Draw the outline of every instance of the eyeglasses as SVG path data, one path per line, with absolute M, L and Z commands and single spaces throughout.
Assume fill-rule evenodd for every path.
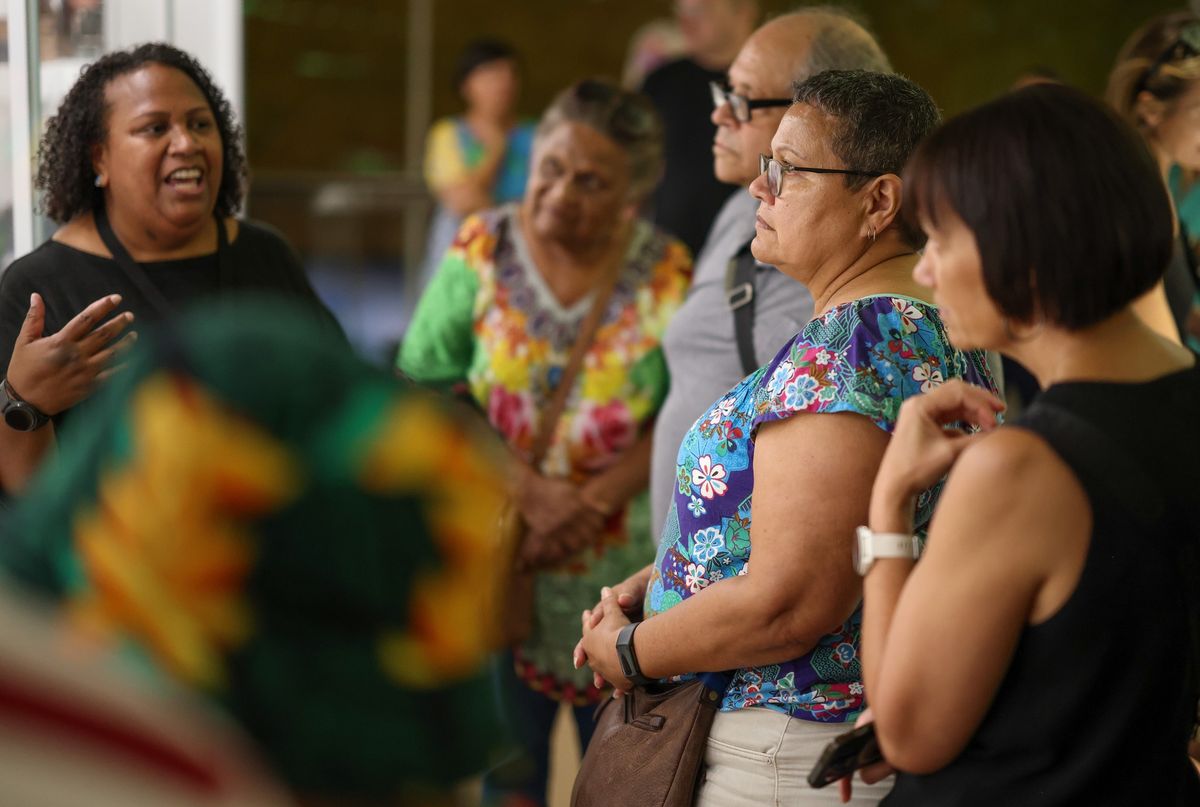
M 752 110 L 760 108 L 791 106 L 792 102 L 791 98 L 749 99 L 742 95 L 733 92 L 717 82 L 713 81 L 709 83 L 714 109 L 719 109 L 723 104 L 728 104 L 736 120 L 742 123 L 750 122 Z
M 767 175 L 768 189 L 772 196 L 780 196 L 783 175 L 787 173 L 803 172 L 821 174 L 831 174 L 854 175 L 873 177 L 881 176 L 886 172 L 843 169 L 833 169 L 785 165 L 767 155 L 760 154 L 760 175 L 764 173 Z
M 1200 56 L 1200 21 L 1194 21 L 1188 23 L 1181 28 L 1176 38 L 1159 56 L 1144 73 L 1135 90 L 1135 94 L 1145 89 L 1149 83 L 1161 68 L 1166 64 L 1191 57 Z

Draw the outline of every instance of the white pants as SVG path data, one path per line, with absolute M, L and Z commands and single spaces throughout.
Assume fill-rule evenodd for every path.
M 840 805 L 838 785 L 834 784 L 815 790 L 807 784 L 807 776 L 829 741 L 852 728 L 852 724 L 823 724 L 789 717 L 783 713 L 765 708 L 753 707 L 730 712 L 719 712 L 714 721 L 705 756 L 706 769 L 696 799 L 696 807 L 760 807 L 765 804 L 780 807 L 808 807 L 812 805 Z M 858 807 L 875 805 L 892 789 L 893 777 L 868 787 L 855 777 L 851 805 Z

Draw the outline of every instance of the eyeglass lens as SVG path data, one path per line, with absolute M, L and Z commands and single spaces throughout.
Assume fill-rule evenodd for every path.
M 710 89 L 715 110 L 728 103 L 732 113 L 737 120 L 742 123 L 748 122 L 750 117 L 747 99 L 723 87 L 715 82 L 710 82 Z

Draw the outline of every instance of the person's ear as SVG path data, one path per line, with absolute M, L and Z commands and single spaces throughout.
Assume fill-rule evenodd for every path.
M 94 144 L 90 150 L 91 160 L 95 177 L 95 183 L 96 187 L 105 187 L 109 181 L 108 158 L 107 148 L 102 144 Z
M 1145 128 L 1150 131 L 1154 131 L 1163 121 L 1166 114 L 1166 103 L 1148 91 L 1142 89 L 1135 98 L 1133 109 L 1136 120 Z
M 902 198 L 902 181 L 896 174 L 888 173 L 872 180 L 865 190 L 863 205 L 864 209 L 864 236 L 874 241 L 874 234 L 882 233 L 894 222 L 899 214 Z

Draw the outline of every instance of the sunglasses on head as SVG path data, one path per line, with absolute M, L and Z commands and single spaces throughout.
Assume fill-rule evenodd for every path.
M 1183 26 L 1174 40 L 1154 61 L 1144 73 L 1135 90 L 1135 94 L 1147 88 L 1149 83 L 1163 66 L 1169 63 L 1193 57 L 1200 56 L 1200 21 L 1192 21 Z

